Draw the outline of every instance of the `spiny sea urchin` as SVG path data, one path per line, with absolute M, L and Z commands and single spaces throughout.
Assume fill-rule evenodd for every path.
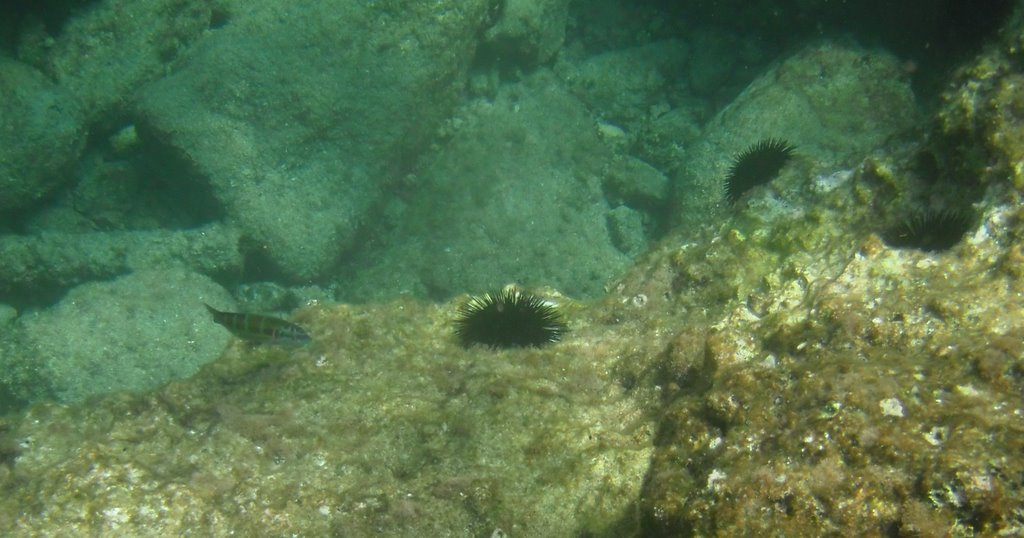
M 972 214 L 966 211 L 952 210 L 928 210 L 918 212 L 906 218 L 897 225 L 883 232 L 882 237 L 886 244 L 895 248 L 913 248 L 924 251 L 934 252 L 947 250 L 957 244 L 962 238 L 974 225 Z
M 455 323 L 455 332 L 464 348 L 479 343 L 494 348 L 537 347 L 557 341 L 568 330 L 560 313 L 554 305 L 539 297 L 509 287 L 500 291 L 473 297 L 459 310 Z
M 792 156 L 795 148 L 785 140 L 772 138 L 764 139 L 749 147 L 739 155 L 735 157 L 726 177 L 725 187 L 726 197 L 731 203 L 735 203 L 746 191 L 756 186 L 772 181 Z

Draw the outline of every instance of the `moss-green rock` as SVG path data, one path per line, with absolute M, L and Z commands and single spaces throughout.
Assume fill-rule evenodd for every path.
M 223 289 L 206 277 L 180 269 L 144 271 L 130 274 L 109 282 L 92 282 L 75 287 L 54 307 L 19 317 L 0 339 L 1 383 L 5 400 L 32 401 L 55 399 L 65 402 L 79 402 L 91 396 L 121 391 L 142 391 L 155 388 L 171 380 L 189 376 L 222 353 L 228 338 L 226 331 L 210 323 L 202 302 L 224 302 L 227 298 Z
M 32 205 L 62 185 L 85 145 L 85 130 L 79 105 L 70 93 L 50 81 L 40 71 L 0 54 L 0 162 L 0 212 L 9 213 Z
M 541 72 L 517 84 L 508 84 L 493 101 L 478 100 L 465 107 L 450 124 L 450 140 L 424 160 L 412 198 L 396 202 L 401 224 L 359 256 L 366 262 L 352 264 L 352 272 L 342 278 L 342 297 L 358 299 L 392 297 L 404 292 L 443 300 L 469 289 L 478 292 L 514 282 L 527 286 L 552 285 L 575 297 L 592 297 L 602 292 L 604 283 L 627 266 L 629 258 L 615 247 L 608 226 L 609 205 L 601 187 L 611 152 L 598 136 L 593 121 L 580 101 L 562 87 L 550 73 Z
M 242 231 L 255 257 L 289 280 L 303 282 L 323 276 L 343 253 L 357 246 L 357 235 L 389 180 L 404 175 L 417 154 L 433 138 L 441 121 L 451 113 L 473 54 L 475 36 L 480 32 L 490 0 L 476 0 L 453 6 L 446 2 L 409 6 L 392 2 L 316 2 L 300 5 L 260 2 L 245 3 L 224 26 L 195 45 L 176 71 L 143 89 L 139 101 L 139 130 L 168 150 L 181 155 L 210 185 L 230 221 Z

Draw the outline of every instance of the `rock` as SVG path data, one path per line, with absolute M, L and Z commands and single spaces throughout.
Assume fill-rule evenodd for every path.
M 23 209 L 39 200 L 63 184 L 85 145 L 85 133 L 79 108 L 70 94 L 50 81 L 40 72 L 26 65 L 0 55 L 0 212 Z
M 735 156 L 759 140 L 771 137 L 784 139 L 796 146 L 798 155 L 811 162 L 815 168 L 836 168 L 856 162 L 893 135 L 911 127 L 919 117 L 909 81 L 896 58 L 883 52 L 862 50 L 827 43 L 805 49 L 789 58 L 755 81 L 708 125 L 700 142 L 687 151 L 685 164 L 678 179 L 676 214 L 683 226 L 693 226 L 705 221 L 724 198 L 724 177 Z
M 226 291 L 207 277 L 179 269 L 134 272 L 112 281 L 87 283 L 73 289 L 53 307 L 22 316 L 16 320 L 12 333 L 3 338 L 1 391 L 19 402 L 53 398 L 63 402 L 77 402 L 94 395 L 122 391 L 140 391 L 154 388 L 173 379 L 184 378 L 196 372 L 200 366 L 219 357 L 228 342 L 229 334 L 211 320 L 202 303 L 231 303 Z
M 686 67 L 687 81 L 691 90 L 695 93 L 712 97 L 721 97 L 722 88 L 731 88 L 736 85 L 734 78 L 745 71 L 737 65 L 742 65 L 745 59 L 747 64 L 761 64 L 760 58 L 751 58 L 752 54 L 748 51 L 758 49 L 749 43 L 750 38 L 741 34 L 731 34 L 715 29 L 696 29 L 692 38 L 692 58 Z
M 81 9 L 81 14 L 69 19 L 56 36 L 41 38 L 48 45 L 37 50 L 22 50 L 23 55 L 43 69 L 79 102 L 89 121 L 101 120 L 125 114 L 135 92 L 145 83 L 165 74 L 168 65 L 226 14 L 213 2 L 205 0 L 158 0 L 143 2 L 128 0 L 105 0 Z
M 92 537 L 106 529 L 120 536 L 159 537 L 194 533 L 205 536 L 510 536 L 513 528 L 519 536 L 629 536 L 620 522 L 632 517 L 652 450 L 651 419 L 638 409 L 635 397 L 617 388 L 610 364 L 630 349 L 603 345 L 569 346 L 555 356 L 523 352 L 503 361 L 486 347 L 472 352 L 461 351 L 442 327 L 457 304 L 436 305 L 407 301 L 388 305 L 332 305 L 304 310 L 325 330 L 313 351 L 236 347 L 187 381 L 172 383 L 150 394 L 107 397 L 79 406 L 39 405 L 18 417 L 4 417 L 5 462 L 0 468 L 0 531 L 5 535 L 62 533 Z
M 551 60 L 561 47 L 565 37 L 565 29 L 568 19 L 569 0 L 507 0 L 503 5 L 500 17 L 496 23 L 485 32 L 485 43 L 491 50 L 499 67 L 507 68 L 508 64 L 520 68 L 530 69 Z
M 620 206 L 608 211 L 608 224 L 609 232 L 612 242 L 618 250 L 632 258 L 642 253 L 647 248 L 647 240 L 644 230 L 642 213 L 627 206 Z
M 647 119 L 655 106 L 667 106 L 668 96 L 684 77 L 685 67 L 690 55 L 689 47 L 681 40 L 669 39 L 645 45 L 610 51 L 589 57 L 578 64 L 560 63 L 559 72 L 573 92 L 592 108 L 597 115 L 628 126 L 633 126 Z
M 397 228 L 358 258 L 372 262 L 352 265 L 340 288 L 344 297 L 386 297 L 410 291 L 418 295 L 442 298 L 469 291 L 482 291 L 514 281 L 527 286 L 554 286 L 574 296 L 593 296 L 601 291 L 606 280 L 623 268 L 629 259 L 614 247 L 606 223 L 607 204 L 602 191 L 602 178 L 608 162 L 608 148 L 598 139 L 596 126 L 581 103 L 559 85 L 550 74 L 540 73 L 522 82 L 504 87 L 494 102 L 478 101 L 458 116 L 452 139 L 427 161 L 419 177 L 422 184 L 408 205 Z
M 5 327 L 16 318 L 18 314 L 17 310 L 13 307 L 6 304 L 0 303 L 0 327 Z
M 633 157 L 622 157 L 611 160 L 605 185 L 609 193 L 609 198 L 616 202 L 624 202 L 631 207 L 651 209 L 661 207 L 667 201 L 669 188 L 669 179 L 657 169 L 643 161 Z
M 242 230 L 257 259 L 271 262 L 265 270 L 281 272 L 288 280 L 305 281 L 320 276 L 345 252 L 355 245 L 356 235 L 389 177 L 402 174 L 450 111 L 472 56 L 474 43 L 487 9 L 485 0 L 473 0 L 454 10 L 443 4 L 424 4 L 412 9 L 391 10 L 385 5 L 322 1 L 292 6 L 269 1 L 248 4 L 245 11 L 194 47 L 178 71 L 142 90 L 138 128 L 181 154 L 210 184 L 230 219 Z
M 71 233 L 46 233 L 31 235 L 0 235 L 0 258 L 6 261 L 0 265 L 0 293 L 21 295 L 46 294 L 92 279 L 108 279 L 132 270 L 160 269 L 170 266 L 184 266 L 205 274 L 226 274 L 239 272 L 243 264 L 238 244 L 238 232 L 226 226 L 214 224 L 192 230 L 180 231 L 153 230 L 113 232 Z

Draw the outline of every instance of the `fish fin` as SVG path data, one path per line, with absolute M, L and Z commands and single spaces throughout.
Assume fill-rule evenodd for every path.
M 204 302 L 202 303 L 211 314 L 215 316 L 222 313 L 222 312 L 217 310 L 206 303 Z

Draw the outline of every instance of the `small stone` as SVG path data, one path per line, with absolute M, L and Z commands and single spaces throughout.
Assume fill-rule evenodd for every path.
M 707 489 L 710 491 L 716 491 L 722 487 L 717 483 L 727 478 L 727 474 L 718 469 L 713 469 L 708 476 L 707 481 Z
M 642 215 L 637 211 L 625 206 L 620 206 L 611 210 L 607 214 L 607 226 L 612 244 L 621 252 L 631 257 L 639 256 L 646 248 L 647 240 L 644 232 Z
M 878 402 L 884 416 L 904 418 L 904 409 L 902 404 L 897 398 L 889 398 Z
M 128 124 L 110 137 L 108 141 L 113 151 L 117 154 L 121 155 L 129 153 L 138 147 L 140 140 L 136 129 L 133 124 Z

